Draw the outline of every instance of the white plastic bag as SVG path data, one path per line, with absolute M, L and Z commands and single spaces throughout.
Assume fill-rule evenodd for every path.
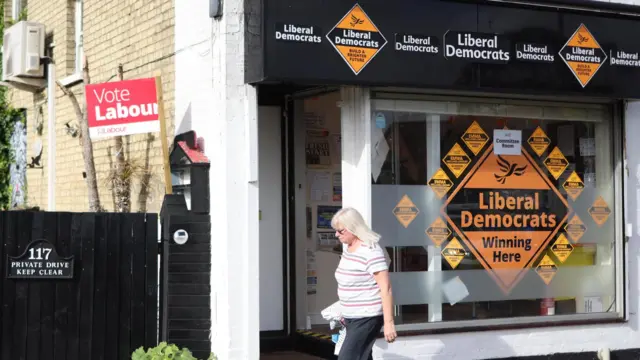
M 334 351 L 334 355 L 338 355 L 346 336 L 346 328 L 341 324 L 342 316 L 342 308 L 339 302 L 339 300 L 328 307 L 322 310 L 321 314 L 324 319 L 329 321 L 331 330 L 332 330 L 340 326 L 339 334 Z
M 331 330 L 335 329 L 339 323 L 342 319 L 342 315 L 341 306 L 339 300 L 328 307 L 322 310 L 321 314 L 324 319 L 329 321 Z
M 346 337 L 346 328 L 343 328 L 339 330 L 339 335 L 338 340 L 336 343 L 336 345 L 334 351 L 334 355 L 339 355 L 340 350 L 344 341 Z

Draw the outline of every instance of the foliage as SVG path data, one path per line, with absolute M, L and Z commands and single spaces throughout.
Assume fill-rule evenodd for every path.
M 148 204 L 163 199 L 164 193 L 164 182 L 160 181 L 151 168 L 149 161 L 149 155 L 152 142 L 155 138 L 154 134 L 148 133 L 146 141 L 146 150 L 144 155 L 137 155 L 129 154 L 121 142 L 116 141 L 116 146 L 112 149 L 117 151 L 115 163 L 112 162 L 110 168 L 103 181 L 103 186 L 112 193 L 114 204 L 115 212 L 130 212 L 132 207 L 132 194 L 137 193 L 137 206 L 139 212 L 146 212 Z
M 137 158 L 131 158 L 124 160 L 119 166 L 112 166 L 106 175 L 103 185 L 112 192 L 115 198 L 115 211 L 120 212 L 130 212 L 131 204 L 131 188 L 133 183 L 139 183 L 143 186 L 148 188 L 153 174 L 144 163 L 144 162 Z
M 12 189 L 10 181 L 10 165 L 14 160 L 14 154 L 10 143 L 10 139 L 15 129 L 15 125 L 18 121 L 25 122 L 23 114 L 19 109 L 13 108 L 8 98 L 8 92 L 6 86 L 0 86 L 0 209 L 7 209 L 11 207 L 11 201 Z M 26 19 L 27 13 L 25 8 L 21 12 L 18 20 Z M 5 22 L 1 20 L 0 25 L 0 34 L 4 34 Z M 4 9 L 5 3 L 3 0 L 0 4 L 0 13 L 4 14 Z M 13 24 L 13 20 L 7 22 L 8 26 Z M 2 71 L 2 63 L 0 60 L 0 74 Z M 3 39 L 0 37 L 0 46 L 2 46 Z
M 174 344 L 167 344 L 166 342 L 162 342 L 157 346 L 149 349 L 145 352 L 142 346 L 132 353 L 132 360 L 197 360 L 187 348 L 180 348 Z M 212 353 L 207 360 L 217 360 L 217 357 Z

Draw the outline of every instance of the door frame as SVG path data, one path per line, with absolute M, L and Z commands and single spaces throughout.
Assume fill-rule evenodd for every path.
M 258 93 L 258 106 L 278 106 L 281 110 L 281 140 L 282 182 L 282 205 L 283 267 L 282 271 L 283 281 L 283 318 L 284 330 L 260 331 L 260 353 L 289 350 L 295 350 L 326 358 L 333 358 L 333 343 L 302 335 L 297 330 L 297 288 L 296 253 L 297 249 L 295 240 L 296 228 L 296 170 L 295 131 L 294 127 L 296 123 L 300 124 L 302 120 L 294 118 L 296 112 L 295 105 L 296 101 L 308 97 L 339 91 L 339 87 L 320 87 L 306 88 L 286 86 L 268 86 L 260 85 Z M 304 213 L 297 216 L 305 216 Z
M 288 179 L 288 165 L 287 160 L 289 136 L 287 128 L 287 117 L 283 109 L 285 109 L 285 97 L 272 96 L 268 92 L 261 94 L 259 90 L 258 106 L 265 106 L 278 107 L 280 111 L 280 128 L 281 142 L 280 147 L 282 195 L 281 194 L 282 208 L 282 254 L 283 264 L 282 268 L 283 286 L 282 285 L 283 299 L 282 305 L 283 311 L 283 330 L 278 330 L 260 331 L 260 352 L 271 352 L 291 349 L 292 347 L 290 332 L 290 315 L 289 306 L 291 301 L 288 288 L 291 276 L 289 266 L 289 246 L 288 201 L 289 186 Z

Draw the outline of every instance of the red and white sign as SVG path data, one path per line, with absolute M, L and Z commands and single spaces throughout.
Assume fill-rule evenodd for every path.
M 88 124 L 91 138 L 96 139 L 117 136 L 154 132 L 160 131 L 160 124 L 158 116 L 158 108 L 155 82 L 154 78 L 139 79 L 97 84 L 86 85 L 85 96 L 87 107 Z

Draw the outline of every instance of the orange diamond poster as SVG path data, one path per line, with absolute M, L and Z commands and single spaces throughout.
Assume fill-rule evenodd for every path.
M 478 155 L 482 149 L 489 140 L 488 136 L 483 130 L 477 122 L 478 121 L 473 121 L 473 122 L 462 136 L 462 140 L 473 153 L 474 155 Z
M 580 24 L 573 34 L 569 38 L 568 40 L 560 51 L 560 56 L 583 88 L 591 81 L 597 72 L 605 62 L 607 58 L 607 53 L 601 47 L 594 36 L 584 24 Z
M 357 76 L 364 68 L 387 43 L 386 39 L 379 30 L 360 5 L 356 3 L 344 16 L 326 36 L 329 41 L 354 73 Z
M 441 209 L 441 213 L 453 229 L 475 257 L 490 274 L 505 294 L 510 293 L 543 251 L 556 236 L 558 232 L 566 222 L 570 211 L 569 204 L 543 170 L 523 146 L 521 155 L 502 156 L 493 154 L 493 145 L 490 145 L 460 183 L 452 192 Z M 459 207 L 460 203 L 474 204 L 473 206 Z M 551 202 L 549 196 L 555 198 Z

